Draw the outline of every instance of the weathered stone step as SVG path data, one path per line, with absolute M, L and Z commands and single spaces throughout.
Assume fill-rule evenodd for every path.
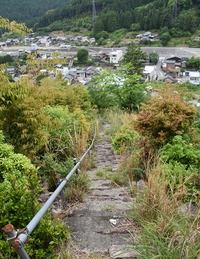
M 133 258 L 137 258 L 135 251 L 131 250 L 132 241 L 130 238 L 138 228 L 131 222 L 127 220 L 126 213 L 129 211 L 133 201 L 128 197 L 127 192 L 128 194 L 127 188 L 119 188 L 112 186 L 110 179 L 97 179 L 99 178 L 97 173 L 105 170 L 109 168 L 107 174 L 113 174 L 117 172 L 119 162 L 121 161 L 121 157 L 113 154 L 109 138 L 104 131 L 111 125 L 105 124 L 100 132 L 100 139 L 98 143 L 96 143 L 94 149 L 96 168 L 88 172 L 91 183 L 90 187 L 90 191 L 85 198 L 85 203 L 81 204 L 81 206 L 74 210 L 71 217 L 66 218 L 67 223 L 70 227 L 71 236 L 80 251 L 87 251 L 88 256 L 91 253 L 106 254 L 106 258 L 125 258 L 129 259 Z
M 70 224 L 71 228 L 71 233 L 76 244 L 78 244 L 81 249 L 87 248 L 89 251 L 101 253 L 109 253 L 109 248 L 113 245 L 130 245 L 129 234 L 129 223 L 125 217 L 118 217 L 112 218 L 109 212 L 103 211 L 96 211 L 88 209 L 84 209 L 86 210 L 81 210 L 77 212 L 71 217 L 67 219 L 67 224 Z M 115 224 L 111 223 L 114 222 Z

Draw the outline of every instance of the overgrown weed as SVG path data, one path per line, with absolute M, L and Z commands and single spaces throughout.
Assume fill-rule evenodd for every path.
M 90 181 L 88 176 L 86 172 L 81 172 L 81 173 L 77 175 L 77 174 L 72 175 L 72 176 L 68 182 L 67 187 L 65 191 L 66 200 L 70 203 L 79 202 L 83 202 L 85 197 L 85 195 L 89 190 Z
M 136 219 L 140 224 L 142 228 L 142 232 L 138 243 L 133 247 L 142 255 L 138 258 L 145 259 L 157 258 L 164 259 L 183 259 L 181 258 L 190 259 L 198 258 L 196 257 L 200 252 L 200 228 L 199 226 L 200 212 L 194 215 L 182 214 L 179 209 L 183 201 L 177 199 L 177 196 L 170 187 L 165 174 L 164 167 L 158 163 L 155 167 L 150 170 L 147 175 L 147 179 L 145 182 L 145 186 L 142 190 L 138 190 L 136 194 L 136 204 L 133 206 L 131 218 Z

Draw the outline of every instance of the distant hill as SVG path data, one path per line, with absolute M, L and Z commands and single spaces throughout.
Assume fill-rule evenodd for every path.
M 35 31 L 42 34 L 54 31 L 73 32 L 78 32 L 89 31 L 92 37 L 99 39 L 105 39 L 107 35 L 105 33 L 109 34 L 120 29 L 124 29 L 129 32 L 146 31 L 156 31 L 163 35 L 163 40 L 167 41 L 169 37 L 189 37 L 199 29 L 200 19 L 200 0 L 30 0 L 0 0 L 1 7 L 0 10 L 0 15 L 11 20 L 15 20 L 18 22 L 25 22 L 28 27 L 33 27 Z
M 0 0 L 0 16 L 7 18 L 12 21 L 13 20 L 17 21 L 18 22 L 24 22 L 29 27 L 33 27 L 36 22 L 38 22 L 39 18 L 44 15 L 47 11 L 60 7 L 65 6 L 69 3 L 69 0 L 17 0 Z
M 122 28 L 124 28 L 130 31 L 143 30 L 147 31 L 152 30 L 160 30 L 164 28 L 163 33 L 170 31 L 171 34 L 178 34 L 181 36 L 186 36 L 195 32 L 199 25 L 200 21 L 200 0 L 182 0 L 180 1 L 170 0 L 94 0 L 95 9 L 93 5 L 93 0 L 71 0 L 69 5 L 57 9 L 42 16 L 39 22 L 35 28 L 41 30 L 48 32 L 55 30 L 72 31 L 80 31 L 86 27 L 89 31 L 93 30 L 96 34 L 103 31 L 110 33 Z

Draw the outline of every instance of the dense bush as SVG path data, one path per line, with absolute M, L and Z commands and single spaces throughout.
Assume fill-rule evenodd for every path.
M 139 134 L 135 131 L 134 131 L 132 126 L 130 125 L 122 125 L 112 138 L 112 145 L 114 149 L 114 151 L 118 154 L 124 153 L 122 152 L 124 151 L 128 152 L 132 151 L 133 147 L 135 143 L 134 144 L 135 139 L 138 135 Z
M 39 181 L 36 168 L 31 164 L 30 160 L 23 155 L 14 153 L 12 146 L 4 143 L 4 139 L 2 133 L 0 133 L 0 205 L 1 209 L 0 220 L 0 228 L 2 229 L 6 224 L 11 223 L 14 225 L 15 229 L 21 229 L 26 226 L 40 208 L 38 201 L 39 193 L 41 192 L 41 188 L 39 188 Z M 65 224 L 61 223 L 61 221 L 56 221 L 52 220 L 48 212 L 41 221 L 32 236 L 30 237 L 29 242 L 26 246 L 27 250 L 30 254 L 31 258 L 45 258 L 54 251 L 55 246 L 66 239 L 69 233 L 66 228 Z M 0 234 L 0 250 L 4 257 L 5 258 L 17 258 L 17 254 L 10 248 L 5 236 L 6 235 Z
M 200 165 L 200 151 L 193 145 L 191 143 L 187 144 L 181 136 L 175 136 L 173 139 L 171 144 L 169 143 L 164 146 L 160 151 L 162 155 L 161 158 L 167 163 L 166 170 L 169 172 L 166 177 L 169 181 L 169 183 L 174 185 L 174 190 L 172 190 L 177 192 L 175 193 L 180 193 L 180 198 L 186 202 L 198 203 L 200 196 L 200 173 L 199 169 Z

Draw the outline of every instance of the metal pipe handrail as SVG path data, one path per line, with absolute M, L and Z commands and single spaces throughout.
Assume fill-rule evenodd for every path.
M 16 251 L 19 255 L 21 259 L 30 259 L 23 246 L 26 241 L 41 219 L 46 212 L 52 204 L 63 188 L 74 172 L 76 172 L 79 166 L 91 149 L 94 143 L 96 136 L 96 128 L 95 126 L 93 138 L 90 145 L 86 151 L 77 163 L 65 178 L 61 181 L 59 185 L 49 198 L 42 207 L 36 214 L 28 224 L 25 228 L 24 230 L 19 232 L 15 230 L 13 225 L 12 224 L 8 224 L 4 227 L 4 231 L 7 235 L 7 241 L 14 247 Z

